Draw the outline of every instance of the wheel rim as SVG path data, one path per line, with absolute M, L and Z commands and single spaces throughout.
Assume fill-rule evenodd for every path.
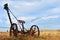
M 18 28 L 16 23 L 13 23 L 10 28 L 10 36 L 15 36 L 16 37 L 18 32 Z
M 30 29 L 30 35 L 35 36 L 33 35 L 37 35 L 39 38 L 40 33 L 39 28 L 37 25 L 32 25 Z

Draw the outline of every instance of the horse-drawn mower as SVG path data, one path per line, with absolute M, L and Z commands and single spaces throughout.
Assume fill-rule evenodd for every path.
M 25 21 L 21 20 L 18 20 L 11 11 L 8 7 L 8 6 L 7 2 L 4 6 L 4 8 L 7 12 L 9 20 L 11 25 L 10 30 L 10 36 L 14 36 L 17 37 L 18 35 L 18 33 L 23 34 L 31 35 L 32 36 L 36 35 L 39 36 L 40 34 L 39 27 L 36 25 L 32 25 L 30 29 L 31 30 L 28 30 L 24 27 Z M 10 14 L 11 12 L 12 14 L 15 18 L 19 24 L 21 24 L 22 27 L 21 30 L 18 30 L 18 28 L 17 24 L 12 22 Z

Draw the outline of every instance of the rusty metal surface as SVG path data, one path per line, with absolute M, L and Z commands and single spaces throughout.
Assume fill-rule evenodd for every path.
M 37 36 L 41 35 L 40 34 L 39 27 L 37 25 L 33 25 L 31 26 L 30 30 L 25 31 L 24 28 L 25 30 L 24 25 L 25 21 L 21 20 L 18 20 L 18 22 L 20 22 L 22 26 L 21 32 L 20 30 L 19 32 L 18 27 L 16 23 L 12 23 L 9 11 L 8 4 L 6 4 L 5 3 L 4 8 L 7 12 L 9 19 L 11 25 L 10 30 L 10 36 L 14 36 L 17 37 L 18 33 L 31 35 L 32 36 L 34 36 L 37 31 Z
M 10 35 L 11 37 L 13 32 L 13 36 L 16 36 L 17 38 L 18 32 L 18 28 L 16 23 L 13 23 L 10 28 Z
M 8 4 L 6 4 L 8 3 L 4 4 L 4 8 L 7 12 L 10 23 L 11 25 L 12 23 L 12 22 L 9 11 Z
M 36 25 L 32 25 L 30 29 L 30 35 L 34 36 L 37 31 L 37 36 L 41 35 L 40 34 L 39 27 Z

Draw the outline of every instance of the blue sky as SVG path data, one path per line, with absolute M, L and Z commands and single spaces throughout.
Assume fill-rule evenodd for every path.
M 8 17 L 6 11 L 2 8 L 5 6 L 2 6 L 6 3 L 10 4 L 9 5 L 10 10 L 12 11 L 17 18 L 18 19 L 24 20 L 26 23 L 25 24 L 25 28 L 29 29 L 31 26 L 32 25 L 34 24 L 39 26 L 40 30 L 56 30 L 60 29 L 60 0 L 0 0 L 0 31 L 5 31 L 9 30 L 10 25 Z M 13 16 L 11 15 L 13 23 L 17 23 L 17 22 Z

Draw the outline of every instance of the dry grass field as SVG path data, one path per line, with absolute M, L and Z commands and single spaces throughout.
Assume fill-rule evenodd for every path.
M 13 37 L 9 37 L 9 32 L 0 32 L 0 40 L 60 40 L 60 31 L 58 30 L 41 30 L 40 33 L 40 37 L 33 36 L 32 38 L 32 36 L 22 35 L 18 36 L 17 38 Z

